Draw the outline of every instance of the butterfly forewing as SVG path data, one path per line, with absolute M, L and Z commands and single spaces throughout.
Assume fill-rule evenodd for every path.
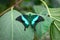
M 21 15 L 22 19 L 26 25 L 29 25 L 29 21 L 22 15 L 22 17 Z
M 29 27 L 29 22 L 27 18 L 29 16 L 25 15 L 22 15 L 16 18 L 16 20 L 20 22 L 24 25 L 24 30 L 27 30 L 25 29 Z
M 33 30 L 36 31 L 35 26 L 36 28 L 36 26 L 39 22 L 44 21 L 44 18 L 42 16 L 34 15 L 32 16 L 31 27 L 35 29 Z
M 39 16 L 37 16 L 34 18 L 33 19 L 31 22 L 32 25 L 34 25 L 37 20 L 38 20 Z

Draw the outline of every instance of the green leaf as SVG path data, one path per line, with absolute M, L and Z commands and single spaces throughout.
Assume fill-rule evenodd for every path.
M 47 11 L 46 8 L 42 5 L 37 5 L 39 6 L 35 5 L 33 7 L 35 11 L 37 14 L 41 14 L 45 15 L 49 13 Z
M 51 24 L 50 30 L 51 34 L 50 32 L 51 36 L 51 40 L 60 40 L 60 8 L 53 8 L 51 9 L 50 7 L 50 11 L 52 16 L 55 21 Z
M 60 22 L 56 21 L 55 21 L 51 24 L 50 31 L 51 36 L 50 34 L 51 37 L 51 40 L 60 40 L 60 32 L 58 28 L 56 27 L 60 27 Z M 55 23 L 56 22 L 58 23 Z M 58 25 L 57 26 L 57 24 L 58 24 Z
M 7 13 L 0 17 L 0 40 L 33 40 L 34 36 L 34 32 L 32 31 L 30 27 L 25 31 L 24 32 L 24 28 L 23 24 L 17 21 L 16 22 L 16 18 L 22 14 L 23 13 L 19 13 L 19 12 L 15 10 L 12 10 L 8 12 Z
M 60 20 L 60 8 L 50 8 L 51 15 L 56 19 Z
M 36 14 L 41 15 L 42 15 L 42 16 L 44 19 L 44 21 L 37 24 L 36 28 L 37 30 L 36 35 L 39 36 L 37 37 L 41 39 L 48 31 L 49 33 L 50 26 L 53 20 L 53 19 L 48 16 L 48 13 L 45 7 L 41 5 L 42 6 L 37 5 L 39 6 L 35 6 L 33 7 L 36 13 Z

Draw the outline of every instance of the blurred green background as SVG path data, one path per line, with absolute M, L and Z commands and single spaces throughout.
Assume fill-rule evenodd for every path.
M 41 26 L 41 28 L 38 30 L 37 34 L 40 34 L 38 35 L 40 39 L 40 36 L 42 36 L 44 32 L 45 33 L 47 31 L 48 28 L 46 28 L 46 27 L 49 27 L 51 23 L 50 22 L 53 22 L 51 21 L 50 17 L 46 16 L 46 14 L 48 14 L 46 8 L 40 5 L 43 5 L 42 2 L 40 0 L 22 0 L 21 3 L 18 4 L 18 5 L 15 5 L 15 8 L 14 9 L 19 11 L 11 11 L 14 12 L 15 14 L 14 14 L 15 15 L 14 17 L 16 17 L 17 15 L 22 14 L 18 12 L 26 12 L 27 11 L 27 12 L 32 12 L 33 15 L 33 12 L 39 13 L 38 14 L 41 13 L 44 17 L 45 18 L 45 22 L 42 24 L 40 23 L 39 26 Z M 59 14 L 60 13 L 60 0 L 44 0 L 47 3 L 48 6 L 49 7 L 52 15 L 52 16 L 54 16 L 55 18 L 60 20 L 60 14 Z M 16 3 L 19 2 L 20 0 L 0 0 L 0 14 L 3 14 L 4 11 L 6 10 Z M 8 22 L 10 23 L 11 20 L 10 21 L 6 21 L 7 19 L 11 19 L 12 17 L 11 17 L 11 14 L 10 14 L 11 12 L 9 11 L 7 12 L 8 13 L 1 17 L 0 20 L 1 23 L 0 23 L 0 26 L 3 26 L 2 28 L 3 28 L 2 31 L 0 32 L 1 34 L 0 34 L 1 35 L 2 33 L 1 32 L 4 32 L 3 29 L 5 29 L 4 27 L 4 25 L 6 25 L 6 27 Z M 58 32 L 58 31 L 55 31 L 55 29 L 53 30 L 53 28 L 52 27 L 54 27 L 54 25 L 53 26 L 51 26 L 51 29 L 52 31 L 51 31 L 53 35 L 51 36 L 54 37 L 53 39 L 55 39 L 55 37 L 54 37 L 56 35 L 58 34 L 58 36 L 56 37 L 56 40 L 58 39 L 58 40 L 60 40 L 59 35 L 60 35 L 60 31 Z M 32 34 L 33 32 L 31 32 L 31 30 L 29 30 L 25 32 L 26 34 L 25 36 L 24 35 L 22 36 L 23 38 L 25 38 L 25 36 L 27 35 L 28 32 L 28 38 L 26 38 L 28 40 L 28 38 L 30 38 L 30 37 L 33 38 L 33 34 Z M 43 40 L 50 40 L 49 31 L 47 32 L 47 34 L 46 34 L 47 36 L 45 36 L 42 38 Z M 2 36 L 2 38 L 5 37 L 8 34 L 9 31 L 11 31 L 11 29 L 9 31 L 7 29 L 9 29 L 7 28 L 6 30 L 8 31 L 6 35 Z M 29 36 L 29 31 L 30 31 L 31 34 L 32 36 Z M 18 37 L 16 36 L 14 37 L 14 39 L 16 40 L 15 37 Z M 18 33 L 19 36 L 19 34 L 18 31 L 16 31 Z M 57 32 L 57 34 L 53 32 Z M 60 24 L 60 23 L 57 23 L 57 24 Z M 11 35 L 8 35 L 10 37 Z M 25 40 L 21 38 L 22 40 Z M 19 26 L 20 24 L 18 23 Z M 36 6 L 37 4 L 38 6 Z M 43 25 L 42 27 L 41 25 Z M 15 13 L 18 13 L 18 14 Z M 60 27 L 60 26 L 57 26 Z M 33 6 L 35 6 L 33 7 Z M 35 9 L 33 10 L 33 9 Z M 34 11 L 34 10 L 36 10 Z M 3 24 L 5 24 L 3 25 Z M 47 26 L 45 27 L 45 26 Z M 14 31 L 15 32 L 15 30 Z M 22 33 L 21 31 L 20 31 Z M 36 35 L 34 37 L 35 37 Z M 12 14 L 13 15 L 13 14 Z M 11 18 L 10 17 L 11 17 Z M 13 18 L 14 19 L 14 18 Z M 16 22 L 16 21 L 15 21 Z M 11 24 L 10 24 L 11 25 Z M 41 24 L 41 25 L 40 24 Z M 49 24 L 49 25 L 48 25 Z M 9 26 L 9 25 L 8 25 Z M 15 26 L 15 25 L 14 25 Z M 22 28 L 22 27 L 21 28 Z M 37 28 L 38 29 L 38 28 Z M 1 30 L 1 29 L 0 29 Z M 23 29 L 22 29 L 23 30 Z M 24 32 L 24 31 L 23 31 Z M 40 32 L 41 31 L 41 32 Z M 24 34 L 24 33 L 23 33 Z M 17 34 L 16 34 L 17 35 Z M 21 35 L 21 34 L 20 34 Z M 24 36 L 24 37 L 23 36 Z M 4 39 L 3 39 L 4 40 Z M 10 39 L 9 40 L 10 40 Z
M 36 5 L 41 5 L 42 4 L 40 0 L 21 0 L 23 1 L 19 4 L 22 11 L 23 10 L 27 10 L 31 11 L 28 9 L 31 9 L 31 6 Z M 20 0 L 15 1 L 17 0 L 0 0 L 0 13 L 1 13 L 5 10 L 9 8 L 11 6 L 15 4 L 13 3 L 15 3 Z M 60 7 L 60 0 L 44 0 L 50 8 L 56 8 Z M 18 6 L 17 9 L 18 10 L 19 10 Z M 15 9 L 16 9 L 16 8 L 15 7 Z

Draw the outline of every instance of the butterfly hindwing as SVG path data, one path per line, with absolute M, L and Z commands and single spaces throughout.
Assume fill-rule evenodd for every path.
M 17 20 L 23 24 L 25 28 L 24 29 L 25 31 L 27 27 L 28 29 L 29 24 L 29 21 L 27 19 L 28 16 L 26 15 L 22 15 L 16 18 L 16 20 Z

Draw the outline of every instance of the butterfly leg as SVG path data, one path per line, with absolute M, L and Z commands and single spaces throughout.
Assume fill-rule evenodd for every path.
M 24 31 L 26 31 L 26 27 L 25 26 Z
M 36 31 L 36 28 L 34 26 L 34 31 Z
M 36 31 L 35 25 L 34 27 L 31 28 L 35 31 Z

